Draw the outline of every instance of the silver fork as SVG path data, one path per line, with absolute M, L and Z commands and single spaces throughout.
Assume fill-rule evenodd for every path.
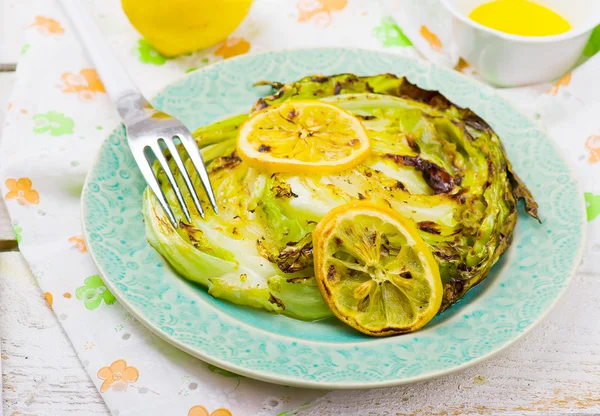
M 155 194 L 173 226 L 177 229 L 178 223 L 152 168 L 152 158 L 148 156 L 148 150 L 152 153 L 167 176 L 187 221 L 191 222 L 190 211 L 166 159 L 163 148 L 168 150 L 182 176 L 187 188 L 200 215 L 204 218 L 204 212 L 192 181 L 176 146 L 176 140 L 180 142 L 186 151 L 198 175 L 214 211 L 218 214 L 218 209 L 214 194 L 200 151 L 190 131 L 177 119 L 153 108 L 137 89 L 135 85 L 112 53 L 95 23 L 82 4 L 82 0 L 59 0 L 86 49 L 102 81 L 109 96 L 115 105 L 126 127 L 128 143 L 137 164 L 150 188 Z

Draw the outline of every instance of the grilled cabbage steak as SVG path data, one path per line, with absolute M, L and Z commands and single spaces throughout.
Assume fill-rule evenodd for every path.
M 186 223 L 181 212 L 175 210 L 181 226 L 173 229 L 149 188 L 144 193 L 143 213 L 148 241 L 183 277 L 206 286 L 211 295 L 239 304 L 260 308 L 306 320 L 330 317 L 332 313 L 322 298 L 314 275 L 312 231 L 327 213 L 340 205 L 363 200 L 392 210 L 413 221 L 420 236 L 433 255 L 439 269 L 443 291 L 440 312 L 457 301 L 471 288 L 485 279 L 491 268 L 509 246 L 517 219 L 518 200 L 523 199 L 526 212 L 537 220 L 537 204 L 510 165 L 500 140 L 488 124 L 471 111 L 454 105 L 438 92 L 423 90 L 402 78 L 389 74 L 361 77 L 350 74 L 331 76 L 310 76 L 293 83 L 261 82 L 272 87 L 275 93 L 258 100 L 250 111 L 198 129 L 194 133 L 207 166 L 220 211 L 219 217 L 213 213 L 207 200 L 202 200 L 206 213 L 204 220 L 195 212 L 191 225 Z M 260 163 L 247 164 L 235 149 L 240 126 L 253 114 L 291 101 L 321 100 L 339 107 L 360 120 L 370 140 L 370 153 L 360 163 L 342 171 L 319 173 L 309 170 L 305 172 L 275 172 L 271 169 L 261 169 Z M 163 172 L 157 169 L 158 178 L 172 207 L 179 206 Z M 180 188 L 186 189 L 182 178 L 176 174 Z M 195 185 L 201 190 L 199 179 L 192 174 Z M 195 172 L 190 163 L 186 161 L 189 172 Z M 178 171 L 170 160 L 172 171 Z

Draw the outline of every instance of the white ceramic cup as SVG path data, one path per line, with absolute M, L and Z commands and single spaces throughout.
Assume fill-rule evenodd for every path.
M 477 70 L 484 79 L 496 86 L 507 87 L 546 82 L 559 78 L 570 70 L 576 65 L 593 30 L 600 22 L 600 0 L 534 0 L 539 4 L 549 7 L 568 20 L 571 25 L 571 30 L 563 34 L 552 36 L 528 37 L 508 34 L 486 27 L 467 17 L 479 5 L 489 2 L 491 0 L 441 0 L 453 16 L 454 52 Z

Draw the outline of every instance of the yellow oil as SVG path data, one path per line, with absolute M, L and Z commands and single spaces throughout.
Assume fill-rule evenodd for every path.
M 478 6 L 470 13 L 469 17 L 476 22 L 490 28 L 509 34 L 524 36 L 550 36 L 565 33 L 571 29 L 570 23 L 564 18 L 554 11 L 544 6 L 528 0 L 495 0 Z

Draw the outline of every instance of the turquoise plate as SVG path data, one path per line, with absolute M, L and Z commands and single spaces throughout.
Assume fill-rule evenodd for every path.
M 254 101 L 269 91 L 264 87 L 256 88 L 251 85 L 258 80 L 292 81 L 310 74 L 332 74 L 350 72 L 365 76 L 388 72 L 407 77 L 422 88 L 438 90 L 460 106 L 469 107 L 490 123 L 502 139 L 514 168 L 531 190 L 540 206 L 542 225 L 521 213 L 512 245 L 483 283 L 468 293 L 463 300 L 416 333 L 381 339 L 369 338 L 340 324 L 334 319 L 309 323 L 234 305 L 211 297 L 204 288 L 180 278 L 146 241 L 141 213 L 144 181 L 127 146 L 124 127 L 118 127 L 103 144 L 96 162 L 88 176 L 82 197 L 83 221 L 87 245 L 106 284 L 124 306 L 152 331 L 177 347 L 205 361 L 239 374 L 285 385 L 327 388 L 370 388 L 396 385 L 436 377 L 478 362 L 509 345 L 539 322 L 564 291 L 580 261 L 585 231 L 585 206 L 579 185 L 554 144 L 539 127 L 491 89 L 456 72 L 421 61 L 372 51 L 345 49 L 310 49 L 272 52 L 226 60 L 194 72 L 166 88 L 152 101 L 156 107 L 179 118 L 192 130 L 228 116 L 248 111 Z

